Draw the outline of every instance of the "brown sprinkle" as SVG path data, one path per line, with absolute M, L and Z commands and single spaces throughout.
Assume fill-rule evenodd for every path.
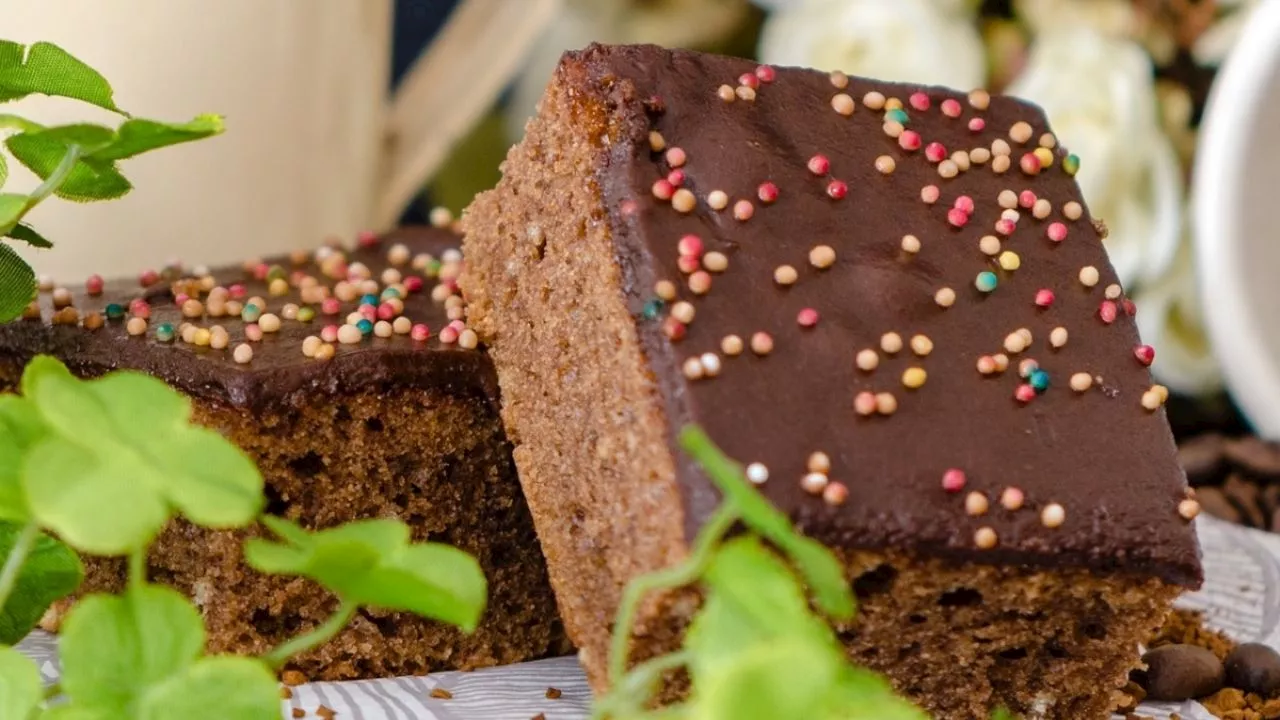
M 296 670 L 285 670 L 281 675 L 281 681 L 285 686 L 294 687 L 308 683 L 307 677 L 302 673 Z
M 562 695 L 562 691 L 557 688 L 553 687 L 548 687 L 545 693 L 545 697 L 548 699 L 559 699 Z
M 306 715 L 306 711 L 301 708 L 293 708 L 291 711 L 292 718 L 304 718 Z
M 453 694 L 446 689 L 437 687 L 431 690 L 430 697 L 435 699 L 448 700 L 453 698 Z
M 316 715 L 325 720 L 329 720 L 337 715 L 338 713 L 332 709 L 324 705 L 320 705 L 315 711 Z

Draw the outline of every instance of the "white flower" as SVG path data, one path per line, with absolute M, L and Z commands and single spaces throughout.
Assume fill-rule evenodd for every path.
M 1137 26 L 1138 17 L 1132 0 L 1017 0 L 1015 7 L 1020 18 L 1037 34 L 1051 32 L 1056 29 L 1085 27 L 1109 36 L 1120 37 L 1130 36 Z
M 742 21 L 749 6 L 745 0 L 569 0 L 532 51 L 516 84 L 507 112 L 509 134 L 514 138 L 522 137 L 525 122 L 533 113 L 554 68 L 564 51 L 580 49 L 593 42 L 615 44 L 656 43 L 671 47 L 688 47 L 719 39 L 735 29 Z
M 797 65 L 844 72 L 883 80 L 913 82 L 969 89 L 984 85 L 985 73 L 984 47 L 972 17 L 955 9 L 968 4 L 942 0 L 797 0 L 782 6 L 768 17 L 762 31 L 759 52 L 762 62 L 781 65 Z
M 1158 380 L 1178 392 L 1191 395 L 1207 394 L 1222 387 L 1221 369 L 1215 358 L 1207 337 L 1197 285 L 1189 223 L 1183 223 L 1188 230 L 1178 247 L 1172 264 L 1163 276 L 1144 285 L 1133 297 L 1138 308 L 1136 320 L 1143 341 L 1156 349 L 1156 359 L 1151 369 Z
M 1110 231 L 1106 244 L 1111 260 L 1126 287 L 1159 279 L 1172 263 L 1181 234 L 1184 193 L 1182 174 L 1173 147 L 1159 126 L 1151 62 L 1141 47 L 1130 41 L 1107 36 L 1086 27 L 1058 28 L 1041 35 L 1032 47 L 1027 65 L 1007 91 L 1042 105 L 1060 142 L 1081 159 L 1077 180 L 1094 217 L 1104 220 Z

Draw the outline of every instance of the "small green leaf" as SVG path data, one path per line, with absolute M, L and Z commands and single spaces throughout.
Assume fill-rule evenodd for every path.
M 402 522 L 383 519 L 354 522 L 332 529 L 309 534 L 281 518 L 264 518 L 264 523 L 286 542 L 282 544 L 255 538 L 245 543 L 245 554 L 250 565 L 263 572 L 309 577 L 335 593 L 345 602 L 394 610 L 408 611 L 454 624 L 468 631 L 474 629 L 484 609 L 487 587 L 483 573 L 475 559 L 461 550 L 438 543 L 409 544 L 409 529 Z
M 65 147 L 75 145 L 79 147 L 83 155 L 87 155 L 110 146 L 116 139 L 116 131 L 106 126 L 84 123 L 48 127 L 26 134 L 49 141 L 54 141 Z
M 0 103 L 19 99 L 31 94 L 41 94 L 76 99 L 123 114 L 115 104 L 111 87 L 103 76 L 84 63 L 52 43 L 38 42 L 29 47 L 10 41 L 0 41 Z
M 29 449 L 47 431 L 31 403 L 21 396 L 3 393 L 0 397 L 0 522 L 5 521 L 24 523 L 30 518 L 29 506 L 21 481 L 22 464 Z
M 14 193 L 0 193 L 0 231 L 17 224 L 27 210 L 28 196 Z
M 2 187 L 6 181 L 8 176 L 8 171 L 7 162 L 4 155 L 0 154 L 0 187 Z
M 78 588 L 83 578 L 83 567 L 77 555 L 63 543 L 41 534 L 25 560 L 12 593 L 0 610 L 0 644 L 15 644 L 32 630 L 52 603 L 69 595 Z M 0 523 L 0 558 L 8 557 L 21 529 L 7 523 Z
M 188 720 L 276 720 L 280 718 L 280 696 L 276 679 L 261 661 L 249 658 L 227 657 L 202 658 L 182 673 L 150 689 L 138 705 L 137 720 L 169 720 L 176 717 Z
M 21 132 L 31 132 L 43 130 L 44 126 L 13 114 L 0 113 L 0 130 L 15 130 Z
M 53 244 L 32 227 L 23 223 L 19 223 L 9 231 L 7 237 L 22 241 L 34 247 L 45 249 L 53 248 Z
M 32 300 L 36 299 L 36 277 L 30 266 L 8 245 L 0 241 L 0 323 L 4 323 L 19 317 Z
M 240 527 L 255 519 L 264 502 L 261 473 L 241 451 L 214 431 L 190 425 L 191 401 L 161 381 L 141 373 L 119 372 L 88 382 L 75 379 L 58 361 L 41 355 L 27 365 L 21 388 L 37 409 L 50 432 L 27 453 L 22 480 L 34 516 L 74 546 L 92 554 L 118 555 L 143 546 L 162 528 L 175 508 L 195 523 L 212 528 Z
M 710 719 L 749 718 L 820 718 L 840 664 L 815 659 L 807 643 L 784 639 L 778 642 L 756 644 L 734 656 L 717 673 L 696 677 L 694 693 L 698 706 L 698 716 Z
M 125 717 L 137 717 L 143 698 L 151 688 L 178 676 L 193 665 L 203 649 L 204 631 L 200 614 L 182 595 L 167 587 L 147 585 L 121 596 L 91 595 L 79 601 L 64 622 L 60 642 L 63 690 L 74 704 L 107 710 Z
M 28 720 L 34 716 L 43 697 L 42 680 L 38 669 L 34 662 L 13 648 L 0 646 L 0 718 L 7 720 Z
M 62 184 L 54 190 L 56 195 L 65 199 L 83 202 L 114 199 L 122 196 L 132 189 L 132 185 L 118 170 L 113 161 L 82 156 L 76 163 Z M 49 179 L 68 152 L 68 145 L 47 131 L 17 134 L 8 138 L 5 144 L 16 159 L 42 179 Z
M 688 426 L 681 432 L 680 441 L 683 448 L 700 465 L 728 502 L 733 504 L 749 527 L 779 547 L 795 564 L 814 594 L 818 606 L 826 613 L 836 619 L 850 619 L 855 611 L 854 598 L 838 560 L 821 544 L 796 532 L 786 516 L 747 483 L 740 466 L 724 456 L 697 426 Z
M 93 158 L 108 161 L 127 159 L 152 150 L 211 137 L 224 131 L 222 117 L 205 113 L 186 123 L 166 123 L 143 119 L 131 119 L 122 124 L 117 133 L 118 137 L 110 145 L 88 153 Z

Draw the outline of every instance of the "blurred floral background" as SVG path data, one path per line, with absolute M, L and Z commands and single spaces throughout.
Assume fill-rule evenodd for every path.
M 1194 403 L 1194 425 L 1237 422 L 1221 391 L 1221 378 L 1203 331 L 1192 262 L 1188 188 L 1199 121 L 1214 74 L 1259 0 L 676 0 L 569 0 L 502 102 L 461 144 L 427 192 L 428 201 L 460 210 L 475 192 L 495 183 L 506 146 L 517 139 L 561 51 L 592 42 L 653 42 L 751 57 L 770 63 L 809 66 L 887 79 L 1002 91 L 1042 104 L 1062 141 L 1084 160 L 1078 178 L 1095 216 L 1105 219 L 1111 231 L 1107 242 L 1115 267 L 1142 310 L 1137 317 L 1143 337 L 1161 350 L 1155 368 L 1161 381 Z

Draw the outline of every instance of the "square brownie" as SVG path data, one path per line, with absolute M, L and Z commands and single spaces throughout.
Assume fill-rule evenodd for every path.
M 1160 624 L 1175 595 L 1202 582 L 1191 499 L 1162 407 L 1167 391 L 1152 383 L 1133 313 L 1103 249 L 1104 226 L 1090 217 L 1072 176 L 1081 162 L 1058 144 L 1040 109 L 1012 99 L 871 80 L 650 46 L 595 47 L 565 54 L 521 143 L 508 153 L 499 187 L 478 197 L 463 220 L 468 261 L 461 280 L 471 324 L 491 346 L 502 390 L 503 416 L 566 626 L 596 690 L 605 689 L 608 639 L 622 588 L 634 577 L 678 562 L 719 498 L 709 482 L 674 442 L 680 427 L 698 423 L 797 525 L 840 555 L 862 606 L 854 623 L 837 628 L 852 658 L 887 673 L 897 687 L 940 718 L 984 718 L 999 704 L 1029 718 L 1106 718 L 1138 657 L 1137 644 Z M 676 594 L 650 605 L 635 629 L 632 660 L 673 649 L 697 598 Z
M 264 475 L 268 511 L 316 529 L 364 518 L 392 517 L 407 522 L 416 540 L 448 542 L 478 556 L 490 584 L 488 608 L 478 629 L 472 634 L 407 614 L 365 610 L 333 641 L 297 659 L 293 666 L 315 680 L 376 677 L 516 662 L 569 651 L 497 411 L 497 386 L 492 364 L 463 325 L 454 279 L 460 266 L 459 237 L 447 229 L 415 228 L 363 240 L 350 252 L 334 246 L 215 270 L 174 266 L 108 284 L 95 277 L 77 292 L 48 283 L 25 319 L 0 326 L 0 391 L 16 390 L 23 366 L 34 354 L 53 354 L 84 378 L 123 368 L 151 373 L 191 397 L 196 421 L 223 432 L 255 461 Z M 209 531 L 177 519 L 163 534 L 150 552 L 150 577 L 191 595 L 205 616 L 210 651 L 257 654 L 321 623 L 336 607 L 336 600 L 307 579 L 263 576 L 244 564 L 240 544 L 258 531 Z M 89 557 L 84 592 L 115 589 L 124 581 L 122 561 Z M 71 602 L 63 602 L 47 618 L 46 627 L 54 629 Z

